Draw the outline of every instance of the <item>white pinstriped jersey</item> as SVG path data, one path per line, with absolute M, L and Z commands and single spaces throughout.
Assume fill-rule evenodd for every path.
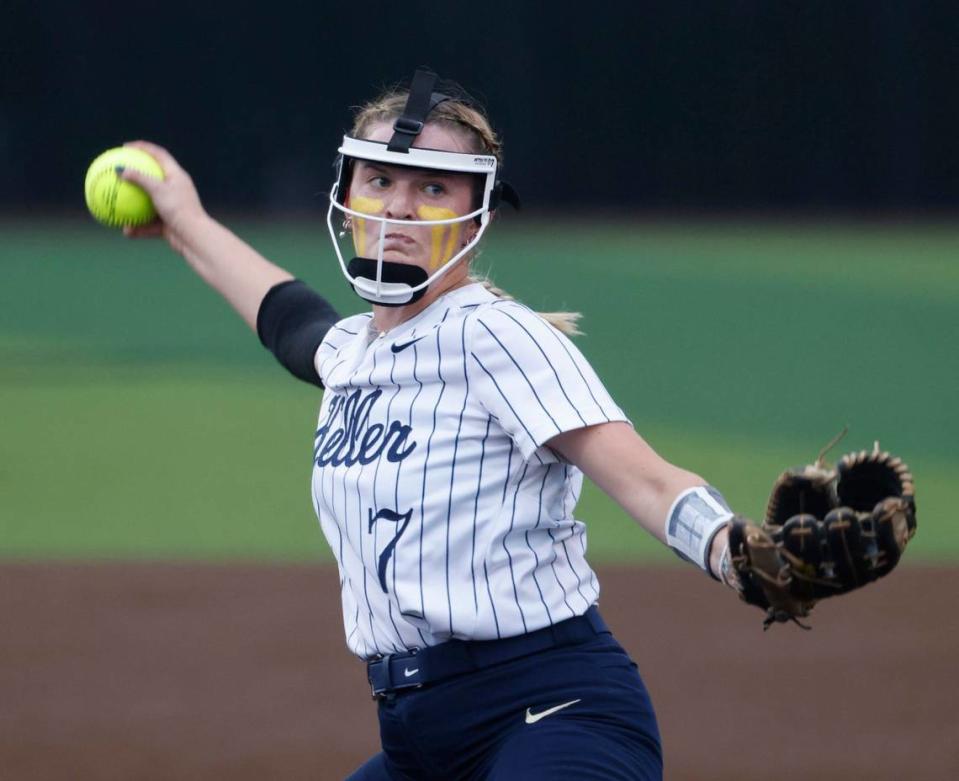
M 338 561 L 348 647 L 361 658 L 440 643 L 450 638 L 491 639 L 522 634 L 581 614 L 598 599 L 599 585 L 585 558 L 585 526 L 572 516 L 582 485 L 582 474 L 542 444 L 560 432 L 625 418 L 576 346 L 521 303 L 499 299 L 476 283 L 448 292 L 415 317 L 376 338 L 369 313 L 342 319 L 327 335 L 316 354 L 316 366 L 325 387 L 314 444 L 313 501 L 322 529 Z

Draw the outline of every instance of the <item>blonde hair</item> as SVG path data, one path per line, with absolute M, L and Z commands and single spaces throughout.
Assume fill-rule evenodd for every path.
M 494 155 L 501 166 L 503 161 L 502 143 L 493 128 L 483 109 L 465 94 L 456 84 L 442 82 L 439 88 L 446 94 L 451 94 L 451 99 L 439 103 L 430 113 L 428 122 L 449 127 L 459 131 L 470 143 L 470 153 Z M 353 138 L 365 138 L 373 126 L 385 122 L 391 123 L 402 115 L 409 93 L 405 87 L 390 87 L 370 101 L 355 109 L 354 122 L 350 134 Z M 544 312 L 537 314 L 554 327 L 568 336 L 581 335 L 578 324 L 582 314 L 577 312 Z M 487 277 L 471 275 L 471 281 L 479 282 L 492 294 L 505 300 L 517 300 L 512 296 L 497 286 Z

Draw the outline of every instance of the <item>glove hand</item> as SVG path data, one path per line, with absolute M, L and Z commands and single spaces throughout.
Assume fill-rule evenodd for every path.
M 820 462 L 786 471 L 776 481 L 767 506 L 766 517 L 761 527 L 737 515 L 729 524 L 730 561 L 738 579 L 742 600 L 766 610 L 765 628 L 772 623 L 807 617 L 818 600 L 851 591 L 888 574 L 896 565 L 916 529 L 914 486 L 908 467 L 899 459 L 877 449 L 844 455 L 834 469 Z

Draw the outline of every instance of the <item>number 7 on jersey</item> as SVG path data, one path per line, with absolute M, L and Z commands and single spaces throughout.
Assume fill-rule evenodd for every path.
M 381 509 L 374 515 L 372 509 L 368 509 L 369 523 L 368 533 L 372 533 L 374 524 L 380 519 L 397 523 L 397 530 L 393 538 L 385 547 L 379 557 L 378 568 L 378 577 L 383 592 L 388 593 L 386 582 L 386 569 L 390 558 L 400 537 L 407 528 L 413 512 L 412 508 L 406 512 L 402 514 L 390 509 Z

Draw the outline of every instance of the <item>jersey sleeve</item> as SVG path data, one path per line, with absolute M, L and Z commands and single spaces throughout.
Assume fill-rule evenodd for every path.
M 543 460 L 558 460 L 543 444 L 560 433 L 606 422 L 628 420 L 577 347 L 564 335 L 527 307 L 516 302 L 500 301 L 477 310 L 468 329 L 470 340 L 467 346 L 470 389 L 489 413 L 495 417 L 517 445 L 526 460 L 536 454 Z
M 372 317 L 371 313 L 366 313 L 348 317 L 336 323 L 329 329 L 316 351 L 313 360 L 317 374 L 324 385 L 329 372 L 337 365 L 340 359 L 340 352 L 356 339 L 364 339 L 364 334 Z

